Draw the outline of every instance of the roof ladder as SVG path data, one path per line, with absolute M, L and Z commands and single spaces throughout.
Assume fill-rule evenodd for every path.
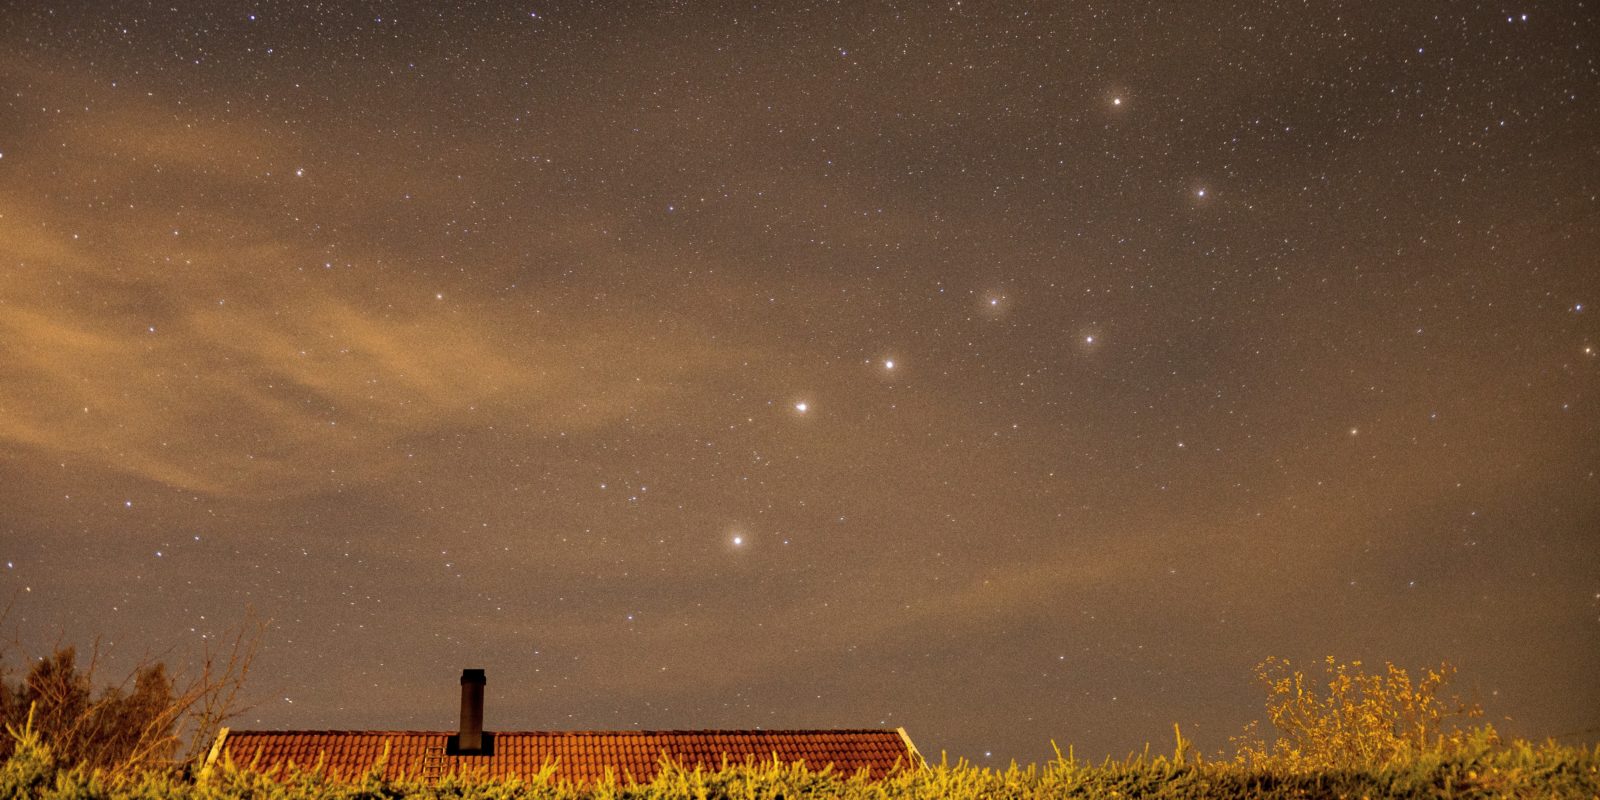
M 436 783 L 443 775 L 447 761 L 444 745 L 426 747 L 423 752 L 420 776 L 425 782 Z

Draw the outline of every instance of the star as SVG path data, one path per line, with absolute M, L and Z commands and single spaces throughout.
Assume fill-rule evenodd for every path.
M 1112 103 L 1114 106 L 1118 106 L 1122 105 L 1123 100 L 1119 97 L 1115 97 L 1117 98 L 1113 98 Z
M 895 362 L 891 359 L 886 359 L 884 362 L 884 368 L 887 370 L 893 370 L 895 367 Z
M 806 413 L 808 409 L 808 403 L 803 401 L 795 403 L 795 410 L 800 413 Z
M 732 540 L 732 543 L 736 546 L 741 546 L 745 543 L 743 537 L 739 535 L 735 535 Z

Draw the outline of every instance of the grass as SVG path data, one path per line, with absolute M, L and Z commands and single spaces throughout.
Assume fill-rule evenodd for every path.
M 553 769 L 519 780 L 487 782 L 449 777 L 432 784 L 415 778 L 386 780 L 375 772 L 355 781 L 339 781 L 315 769 L 295 771 L 279 781 L 229 762 L 194 776 L 182 770 L 99 770 L 55 763 L 48 747 L 30 729 L 12 730 L 18 746 L 0 770 L 0 800 L 457 800 L 707 800 L 711 798 L 836 798 L 847 800 L 1050 798 L 1369 798 L 1600 798 L 1600 745 L 1593 749 L 1521 742 L 1500 744 L 1489 738 L 1449 753 L 1424 753 L 1408 761 L 1374 769 L 1293 770 L 1234 761 L 1206 761 L 1188 756 L 1182 737 L 1173 756 L 1140 754 L 1120 761 L 1087 762 L 1063 755 L 1043 765 L 984 768 L 960 761 L 900 772 L 878 781 L 790 764 L 750 763 L 719 770 L 689 769 L 666 762 L 653 782 L 638 784 L 612 780 L 585 787 L 555 780 Z

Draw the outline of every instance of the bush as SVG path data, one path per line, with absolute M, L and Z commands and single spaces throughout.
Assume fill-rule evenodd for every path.
M 75 648 L 65 647 L 36 662 L 15 687 L 0 680 L 0 723 L 15 726 L 31 715 L 27 728 L 66 763 L 81 763 L 94 767 L 108 767 L 127 762 L 170 757 L 176 742 L 173 733 L 178 719 L 173 712 L 175 693 L 163 663 L 149 664 L 135 671 L 130 692 L 117 685 L 104 688 L 97 699 L 92 696 L 89 676 L 78 670 Z M 9 737 L 0 744 L 0 755 L 9 755 L 17 740 Z
M 1295 772 L 1324 772 L 1336 770 L 1380 770 L 1427 756 L 1453 756 L 1499 740 L 1491 726 L 1463 724 L 1483 715 L 1478 706 L 1440 695 L 1456 671 L 1448 664 L 1422 671 L 1416 680 L 1404 669 L 1387 662 L 1382 672 L 1365 673 L 1361 662 L 1339 663 L 1330 655 L 1324 665 L 1326 682 L 1324 694 L 1285 659 L 1269 658 L 1256 667 L 1257 678 L 1267 690 L 1266 712 L 1277 737 L 1269 744 L 1260 736 L 1258 723 L 1252 723 L 1243 736 L 1235 739 L 1238 761 L 1258 767 Z
M 35 660 L 20 681 L 11 682 L 0 667 L 0 726 L 27 730 L 63 763 L 94 769 L 127 769 L 154 765 L 171 766 L 204 753 L 222 722 L 238 711 L 237 699 L 265 626 L 248 622 L 231 631 L 215 652 L 208 648 L 197 671 L 183 679 L 172 675 L 162 661 L 141 663 L 124 681 L 95 690 L 98 649 L 92 652 L 86 667 L 80 670 L 76 648 L 58 647 L 51 655 Z M 0 758 L 10 757 L 22 739 L 0 736 Z M 179 754 L 186 738 L 190 747 Z

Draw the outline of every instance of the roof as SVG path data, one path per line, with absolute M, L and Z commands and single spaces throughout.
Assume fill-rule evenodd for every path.
M 802 762 L 817 771 L 831 764 L 836 774 L 853 775 L 865 767 L 877 779 L 896 768 L 919 768 L 923 761 L 903 729 L 493 732 L 492 755 L 446 755 L 447 741 L 455 732 L 406 731 L 222 731 L 212 749 L 211 762 L 223 752 L 234 761 L 278 776 L 289 763 L 309 769 L 321 763 L 331 777 L 349 780 L 368 774 L 389 747 L 383 776 L 433 778 L 457 772 L 493 779 L 535 776 L 546 763 L 555 762 L 555 779 L 591 784 L 604 776 L 608 768 L 619 781 L 649 782 L 656 774 L 663 754 L 686 767 L 720 768 L 725 763 Z

